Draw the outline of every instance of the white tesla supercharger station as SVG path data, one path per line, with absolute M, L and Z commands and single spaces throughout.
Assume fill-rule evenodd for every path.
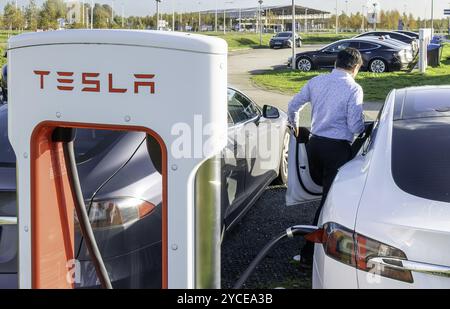
M 214 157 L 225 147 L 227 128 L 227 44 L 221 39 L 187 34 L 144 31 L 82 30 L 71 30 L 19 35 L 10 39 L 8 48 L 9 122 L 9 137 L 17 158 L 19 254 L 19 288 L 72 288 L 73 284 L 67 281 L 68 263 L 73 257 L 73 198 L 67 183 L 67 172 L 61 152 L 61 145 L 50 140 L 54 128 L 88 128 L 145 132 L 158 141 L 162 155 L 163 202 L 162 261 L 162 288 L 220 288 L 220 179 L 219 166 Z M 202 138 L 201 142 L 193 145 L 192 156 L 181 157 L 175 154 L 172 148 L 174 141 L 179 137 L 173 130 L 174 124 L 183 124 L 192 129 L 193 138 Z M 198 119 L 201 115 L 203 128 L 198 128 Z

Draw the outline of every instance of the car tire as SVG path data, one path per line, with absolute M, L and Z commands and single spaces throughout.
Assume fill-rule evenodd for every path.
M 302 57 L 297 60 L 297 63 L 296 68 L 301 71 L 304 72 L 308 72 L 312 70 L 313 69 L 313 65 L 310 59 L 306 58 L 307 57 Z
M 386 61 L 382 59 L 374 59 L 370 61 L 368 68 L 370 72 L 375 73 L 383 73 L 388 72 L 388 66 Z
M 290 134 L 289 130 L 286 130 L 282 140 L 283 146 L 281 154 L 279 170 L 278 173 L 279 173 L 277 178 L 275 179 L 274 184 L 279 185 L 286 185 L 288 180 L 288 162 L 289 148 Z

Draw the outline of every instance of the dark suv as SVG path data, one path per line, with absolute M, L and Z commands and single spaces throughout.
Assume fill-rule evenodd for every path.
M 283 48 L 287 47 L 291 48 L 292 46 L 292 32 L 281 32 L 272 37 L 269 44 L 270 48 Z M 297 47 L 301 47 L 301 38 L 298 34 L 295 35 L 296 39 L 296 45 Z

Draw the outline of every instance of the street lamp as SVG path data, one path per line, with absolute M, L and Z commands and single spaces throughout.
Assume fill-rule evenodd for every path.
M 375 20 L 373 21 L 374 23 L 374 31 L 376 31 L 377 27 L 377 3 L 373 3 L 374 10 L 374 14 Z
M 338 10 L 338 0 L 336 0 L 336 33 L 337 35 L 339 31 L 338 29 L 339 25 Z
M 156 2 L 156 30 L 160 30 L 160 26 L 159 28 L 160 23 L 159 20 L 160 22 L 159 11 L 159 5 L 161 1 L 162 0 L 155 0 Z
M 215 31 L 217 34 L 218 30 L 218 0 L 216 0 L 216 4 L 215 17 Z
M 431 0 L 431 24 L 432 34 L 434 34 L 434 0 Z
M 198 2 L 199 6 L 198 19 L 198 32 L 201 32 L 201 2 Z
M 309 9 L 305 8 L 305 26 L 304 24 L 305 29 L 304 30 L 306 34 L 308 31 L 308 10 Z
M 229 2 L 225 2 L 224 14 L 223 26 L 224 28 L 224 34 L 226 34 L 226 4 L 231 4 L 234 2 L 232 1 L 227 1 Z
M 347 0 L 345 1 L 346 5 L 346 31 L 348 31 L 348 25 L 349 25 L 348 23 L 349 19 L 349 15 L 347 14 L 349 14 L 348 10 L 349 10 L 348 6 L 348 2 L 350 1 Z
M 121 18 L 122 30 L 124 27 L 124 3 L 121 4 L 122 13 L 121 16 L 122 14 Z
M 292 57 L 291 62 L 292 70 L 295 70 L 296 66 L 296 23 L 296 17 L 295 19 L 296 13 L 296 9 L 295 0 L 292 0 L 292 35 L 293 39 L 292 50 Z
M 262 8 L 263 0 L 260 0 L 258 1 L 259 5 L 259 26 L 260 30 L 259 28 L 260 36 L 260 46 L 262 46 L 262 14 L 261 12 Z
M 93 29 L 93 25 L 94 13 L 94 5 L 93 0 L 91 0 L 91 29 Z

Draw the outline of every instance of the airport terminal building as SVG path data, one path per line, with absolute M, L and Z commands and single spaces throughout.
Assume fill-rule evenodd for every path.
M 227 29 L 254 31 L 259 28 L 260 19 L 265 32 L 269 32 L 292 31 L 292 6 L 262 6 L 261 9 L 259 7 L 245 8 L 239 8 L 220 10 L 211 10 L 200 12 L 203 14 L 217 14 L 222 21 L 225 15 Z M 298 5 L 295 7 L 296 25 L 296 30 L 301 32 L 314 31 L 319 31 L 326 28 L 326 25 L 331 16 L 330 12 L 319 10 Z M 218 27 L 223 30 L 223 24 Z

